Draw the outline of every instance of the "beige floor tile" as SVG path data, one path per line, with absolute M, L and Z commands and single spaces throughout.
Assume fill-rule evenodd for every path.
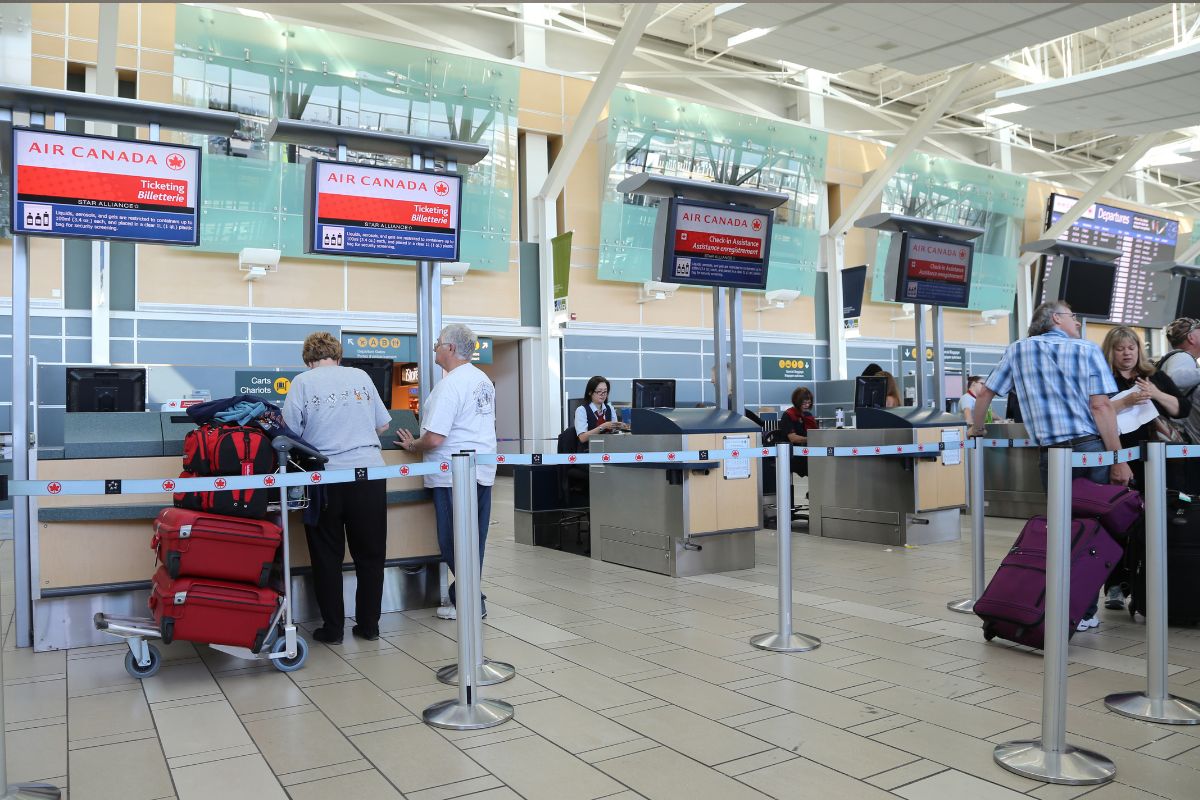
M 895 687 L 861 696 L 859 700 L 864 702 L 972 736 L 983 738 L 1017 727 L 1026 721 L 1017 717 L 920 692 L 902 687 Z M 1002 699 L 997 705 L 1004 705 Z
M 718 772 L 665 748 L 657 748 L 600 762 L 597 767 L 649 800 L 728 800 L 763 800 L 766 795 Z
M 576 634 L 561 628 L 521 614 L 511 616 L 494 618 L 490 616 L 485 623 L 485 627 L 490 627 L 508 634 L 534 645 L 545 645 L 553 643 L 570 641 L 577 638 Z
M 409 716 L 408 712 L 388 694 L 369 681 L 362 679 L 304 688 L 305 694 L 339 727 Z
M 557 626 L 593 621 L 587 613 L 570 609 L 547 602 L 539 602 L 520 606 L 516 609 L 523 615 Z
M 1038 788 L 1039 783 L 1007 771 L 996 764 L 993 758 L 994 744 L 988 741 L 963 735 L 945 728 L 918 721 L 874 736 L 875 741 L 891 745 L 929 760 L 1022 792 Z
M 656 668 L 656 664 L 628 654 L 604 645 L 593 643 L 587 643 L 554 648 L 554 653 L 561 658 L 600 673 L 618 678 L 622 676 L 645 672 Z
M 688 649 L 679 649 L 644 655 L 645 659 L 663 667 L 716 684 L 720 684 L 752 677 L 762 673 L 743 665 Z
M 427 664 L 449 663 L 457 659 L 457 642 L 436 632 L 424 629 L 420 632 L 406 632 L 391 636 L 385 635 L 388 640 L 397 648 L 417 660 Z
M 563 589 L 551 588 L 530 593 L 529 596 L 538 600 L 574 610 L 586 612 L 594 609 L 606 607 L 614 604 L 608 597 L 600 596 L 591 596 Z
M 470 779 L 425 790 L 407 793 L 407 800 L 447 800 L 460 797 L 476 797 L 482 792 L 502 788 L 501 781 L 489 774 L 482 777 Z
M 842 730 L 822 722 L 795 714 L 785 715 L 742 726 L 742 731 L 786 750 L 854 777 L 861 778 L 911 762 L 916 758 L 909 753 Z
M 482 776 L 487 772 L 446 739 L 423 723 L 350 737 L 352 742 L 388 780 L 404 794 Z
M 309 639 L 309 656 L 301 670 L 293 674 L 294 681 L 303 687 L 306 683 L 345 675 L 354 675 L 356 670 L 331 647 L 319 643 L 315 643 Z
M 356 760 L 360 755 L 342 734 L 321 712 L 315 710 L 307 713 L 291 715 L 285 718 L 247 722 L 244 726 L 276 775 Z
M 1161 800 L 1161 796 L 1147 792 L 1124 783 L 1115 781 L 1107 785 L 1098 788 L 1086 795 L 1091 800 Z
M 17 650 L 7 650 L 3 652 L 3 668 L 4 680 L 8 682 L 35 677 L 66 676 L 66 651 L 54 651 L 39 653 L 34 652 L 32 648 L 22 648 Z M 5 607 L 12 608 L 5 597 Z
M 511 664 L 519 671 L 551 664 L 562 663 L 562 659 L 555 651 L 545 650 L 514 637 L 504 636 L 486 640 L 484 650 L 487 658 Z M 457 661 L 457 652 L 452 657 L 444 663 L 451 663 Z
M 152 704 L 181 699 L 205 696 L 220 693 L 220 689 L 206 665 L 201 661 L 173 665 L 164 665 L 156 676 L 142 681 L 148 701 Z
M 696 629 L 722 636 L 752 635 L 762 626 L 755 620 L 750 621 L 743 619 L 734 620 L 692 610 L 675 613 L 665 614 L 659 618 L 665 622 Z
M 927 760 L 921 759 L 902 766 L 867 778 L 865 782 L 886 790 L 891 790 L 896 788 L 930 776 L 945 770 L 945 766 Z
M 764 703 L 751 699 L 740 693 L 726 689 L 686 675 L 674 674 L 666 676 L 631 682 L 632 686 L 673 704 L 693 711 L 705 717 L 715 720 L 749 713 L 767 707 Z
M 769 653 L 755 658 L 738 661 L 742 665 L 826 691 L 838 691 L 870 682 L 871 679 L 858 673 L 817 663 L 805 657 L 807 654 L 792 655 L 780 653 Z
M 676 706 L 668 705 L 658 708 L 617 717 L 616 721 L 688 757 L 710 766 L 745 757 L 771 749 L 768 743 L 736 729 L 728 727 Z
M 151 705 L 151 709 L 166 757 L 190 756 L 220 749 L 252 744 L 250 738 L 228 702 L 222 699 L 215 701 L 163 708 Z
M 584 639 L 625 652 L 637 651 L 660 646 L 664 644 L 663 640 L 612 623 L 593 620 L 589 623 L 564 626 Z
M 242 715 L 309 704 L 308 698 L 296 685 L 289 676 L 273 670 L 233 676 L 226 675 L 218 677 L 218 684 L 237 713 Z
M 220 761 L 218 770 L 211 764 L 201 764 L 173 769 L 171 774 L 174 778 L 179 800 L 256 800 L 287 800 L 287 795 L 261 755 L 247 755 Z
M 590 800 L 620 792 L 623 787 L 588 763 L 567 753 L 541 737 L 533 736 L 472 749 L 471 756 L 526 800 Z
M 540 672 L 530 678 L 535 682 L 592 710 L 600 710 L 622 706 L 641 701 L 653 699 L 650 695 L 589 669 L 582 667 L 566 667 Z
M 520 724 L 532 730 L 571 753 L 579 753 L 636 739 L 638 734 L 626 727 L 565 698 L 559 697 L 520 705 L 519 714 Z
M 907 644 L 902 644 L 870 636 L 863 636 L 857 638 L 842 640 L 837 644 L 841 648 L 886 658 L 916 667 L 929 668 L 955 661 L 955 657 L 948 654 Z
M 289 786 L 287 790 L 292 800 L 327 800 L 338 797 L 359 800 L 402 800 L 402 795 L 377 770 L 371 769 L 365 771 Z
M 70 698 L 68 702 L 68 723 L 69 737 L 72 742 L 153 729 L 154 723 L 143 691 L 137 687 L 126 691 L 115 691 L 101 694 Z
M 914 644 L 928 639 L 935 634 L 922 629 L 918 626 L 911 627 L 880 622 L 859 617 L 848 616 L 825 623 L 831 627 L 890 641 L 903 644 Z M 975 638 L 979 638 L 979 626 L 974 626 Z
M 35 728 L 6 732 L 8 778 L 10 783 L 48 780 L 58 776 L 66 775 L 68 771 L 67 748 L 67 724 L 56 724 Z
M 1023 794 L 956 770 L 948 770 L 898 788 L 893 791 L 908 800 L 958 800 L 958 798 L 970 798 L 974 800 L 1018 800 Z
M 1136 750 L 1168 735 L 1162 728 L 1145 724 L 1107 711 L 1098 711 L 1067 705 L 1067 730 L 1069 734 L 1081 734 L 1130 750 Z M 1042 698 L 1024 693 L 1014 693 L 996 700 L 983 703 L 980 707 L 987 708 L 1030 722 L 1041 722 Z M 1192 746 L 1200 746 L 1200 740 L 1192 739 Z
M 62 717 L 67 714 L 66 678 L 59 679 L 29 681 L 22 683 L 5 685 L 4 690 L 4 714 L 6 723 L 10 724 L 14 723 Z
M 883 658 L 846 667 L 847 672 L 855 673 L 912 689 L 946 698 L 957 698 L 990 688 L 988 684 L 934 670 L 920 668 Z
M 835 726 L 844 728 L 874 720 L 886 714 L 882 709 L 873 706 L 867 702 L 843 697 L 787 680 L 773 682 L 743 689 L 742 693 L 766 703 L 817 719 L 826 721 Z
M 738 639 L 717 635 L 708 632 L 685 628 L 681 629 L 655 632 L 655 636 L 669 643 L 688 648 L 716 657 L 724 657 L 746 653 L 760 652 L 750 644 L 748 639 Z
M 408 632 L 416 633 L 426 630 L 420 623 L 413 620 L 398 612 L 382 614 L 379 621 L 379 630 L 383 636 Z
M 609 622 L 636 631 L 644 631 L 662 628 L 675 623 L 667 615 L 661 617 L 622 607 L 615 606 L 613 607 L 601 608 L 588 611 L 589 616 L 598 620 Z
M 90 747 L 70 752 L 69 760 L 69 781 L 73 796 L 90 800 L 153 800 L 174 795 L 175 790 L 159 743 L 154 738 L 136 741 Z
M 437 683 L 435 671 L 431 667 L 404 653 L 394 649 L 380 655 L 362 656 L 354 659 L 352 664 L 357 671 L 385 692 L 395 691 Z
M 808 797 L 849 798 L 856 800 L 887 800 L 894 797 L 887 792 L 865 784 L 844 774 L 804 758 L 796 758 L 782 763 L 739 775 L 738 780 L 778 800 L 793 800 L 799 792 Z
M 125 690 L 141 686 L 141 681 L 131 677 L 124 668 L 124 656 L 118 652 L 83 658 L 67 658 L 68 696 L 73 697 L 117 689 Z

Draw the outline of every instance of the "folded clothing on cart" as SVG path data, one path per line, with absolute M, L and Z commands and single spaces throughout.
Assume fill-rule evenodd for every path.
M 260 427 L 273 439 L 277 436 L 284 435 L 314 450 L 312 446 L 284 423 L 282 412 L 278 406 L 264 401 L 248 401 L 245 397 L 235 396 L 190 406 L 186 410 L 187 415 L 198 425 L 209 423 L 230 423 L 244 426 L 253 423 Z

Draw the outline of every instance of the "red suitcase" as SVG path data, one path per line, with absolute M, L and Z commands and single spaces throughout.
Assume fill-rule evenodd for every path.
M 273 619 L 280 605 L 280 595 L 272 589 L 204 578 L 171 578 L 165 567 L 160 567 L 154 575 L 149 607 L 166 645 L 175 640 L 242 647 L 258 653 L 268 637 Z
M 169 507 L 163 509 L 155 521 L 152 547 L 171 578 L 195 576 L 255 584 L 260 587 L 267 585 L 282 537 L 281 528 L 270 521 L 225 516 L 187 509 Z

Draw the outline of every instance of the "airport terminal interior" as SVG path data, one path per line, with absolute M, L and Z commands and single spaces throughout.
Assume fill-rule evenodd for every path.
M 0 622 L 3 632 L 0 800 L 323 800 L 330 797 L 426 800 L 883 800 L 1163 800 L 1200 799 L 1200 526 L 1199 441 L 1149 394 L 1113 418 L 1114 431 L 1155 437 L 1110 448 L 1095 435 L 1042 441 L 1008 395 L 968 408 L 1045 301 L 1070 304 L 1070 330 L 1094 345 L 1133 340 L 1144 364 L 1200 356 L 1200 3 L 10 3 L 0 4 Z M 354 617 L 368 570 L 343 556 L 344 632 L 322 625 L 316 585 L 339 567 L 314 546 L 314 524 L 359 486 L 385 495 L 370 534 L 384 566 L 378 636 Z M 365 372 L 348 394 L 379 401 L 363 463 L 327 462 L 282 422 L 322 357 Z M 487 377 L 465 408 L 494 416 L 495 445 L 469 454 L 409 450 L 448 396 L 447 370 Z M 1139 491 L 1090 500 L 1071 472 L 1136 463 Z M 496 467 L 489 512 L 477 520 L 471 470 Z M 1019 585 L 1033 595 L 1001 614 L 997 597 Z M 474 570 L 473 537 L 484 522 L 488 533 Z

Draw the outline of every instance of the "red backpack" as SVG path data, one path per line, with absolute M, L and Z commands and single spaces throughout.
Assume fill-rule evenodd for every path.
M 195 476 L 240 475 L 264 474 L 275 471 L 276 461 L 268 436 L 260 428 L 248 426 L 202 424 L 185 436 L 183 447 L 183 470 Z

